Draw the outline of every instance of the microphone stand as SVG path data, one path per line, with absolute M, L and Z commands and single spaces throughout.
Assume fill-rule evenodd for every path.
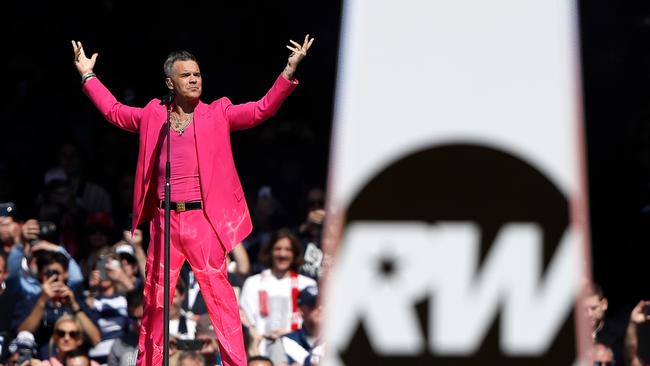
M 171 173 L 170 161 L 171 129 L 170 119 L 172 107 L 172 102 L 174 99 L 174 93 L 172 89 L 164 98 L 160 103 L 166 105 L 167 113 L 167 144 L 166 153 L 165 176 L 165 201 L 164 224 L 164 293 L 163 297 L 164 301 L 163 308 L 164 317 L 163 324 L 164 335 L 163 344 L 163 366 L 169 366 L 169 324 L 170 274 L 170 208 L 170 200 L 171 190 L 170 177 Z

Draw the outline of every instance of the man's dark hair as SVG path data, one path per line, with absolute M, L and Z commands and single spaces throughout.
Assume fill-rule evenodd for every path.
M 59 263 L 67 273 L 68 269 L 68 258 L 62 253 L 53 251 L 43 250 L 37 252 L 34 254 L 39 272 L 43 270 L 47 266 L 54 263 Z
M 593 296 L 594 295 L 597 295 L 600 300 L 601 298 L 601 300 L 605 297 L 603 289 L 600 285 L 596 283 L 592 283 L 591 287 Z
M 173 64 L 177 61 L 192 61 L 197 62 L 196 57 L 192 54 L 188 52 L 183 50 L 184 51 L 174 51 L 170 53 L 167 57 L 166 61 L 164 63 L 164 72 L 166 77 L 172 77 L 173 71 Z
M 77 347 L 77 348 L 71 350 L 65 353 L 63 362 L 65 366 L 66 365 L 68 360 L 69 359 L 77 357 L 84 357 L 89 360 L 88 361 L 89 366 L 90 364 L 90 359 L 86 351 L 86 350 L 81 347 Z
M 248 358 L 248 362 L 249 364 L 253 361 L 264 361 L 268 362 L 271 366 L 273 366 L 273 363 L 271 359 L 267 357 L 263 356 L 254 356 Z
M 271 268 L 272 262 L 272 254 L 273 248 L 278 241 L 285 238 L 289 239 L 291 243 L 293 255 L 293 259 L 290 268 L 293 271 L 297 271 L 300 266 L 303 262 L 303 247 L 299 239 L 287 228 L 281 228 L 272 235 L 262 248 L 260 252 L 260 261 L 266 268 Z

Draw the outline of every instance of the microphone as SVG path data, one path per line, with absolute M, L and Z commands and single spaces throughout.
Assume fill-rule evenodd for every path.
M 166 105 L 168 108 L 174 100 L 176 95 L 175 91 L 172 89 L 173 90 L 169 90 L 161 99 L 160 105 Z

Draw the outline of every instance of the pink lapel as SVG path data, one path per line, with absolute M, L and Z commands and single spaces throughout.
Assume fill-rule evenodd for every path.
M 152 111 L 152 115 L 145 127 L 146 130 L 144 132 L 147 137 L 143 142 L 145 144 L 144 149 L 144 159 L 143 163 L 144 173 L 144 192 L 145 194 L 149 185 L 150 185 L 153 174 L 152 168 L 157 165 L 156 154 L 158 147 L 162 142 L 162 139 L 165 138 L 166 130 L 162 127 L 166 127 L 167 111 L 162 105 Z
M 214 157 L 209 153 L 216 150 L 210 147 L 216 143 L 217 136 L 212 125 L 215 122 L 210 119 L 208 106 L 201 101 L 195 110 L 194 128 L 197 150 L 197 155 L 199 170 L 199 177 L 204 197 L 207 201 L 207 196 L 211 182 L 213 173 Z

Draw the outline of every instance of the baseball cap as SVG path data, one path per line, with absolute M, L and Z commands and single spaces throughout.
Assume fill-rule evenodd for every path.
M 128 244 L 119 244 L 115 249 L 116 254 L 120 255 L 121 254 L 127 254 L 133 256 L 135 256 L 135 254 L 134 250 L 132 246 Z
M 309 286 L 300 291 L 297 300 L 297 305 L 307 305 L 312 307 L 316 305 L 318 298 L 318 288 L 315 286 Z
M 138 262 L 135 256 L 135 251 L 132 245 L 125 243 L 121 243 L 123 244 L 117 244 L 115 248 L 115 252 L 119 257 L 121 259 L 128 260 L 126 261 L 133 264 Z
M 44 184 L 46 185 L 50 185 L 51 183 L 60 182 L 66 182 L 68 179 L 68 177 L 64 170 L 60 168 L 52 168 L 45 173 L 44 178 Z
M 37 352 L 37 345 L 35 341 L 34 335 L 28 331 L 20 331 L 14 340 L 13 339 L 7 348 L 8 354 L 13 354 L 21 350 L 28 350 L 32 352 L 32 356 L 36 356 Z

